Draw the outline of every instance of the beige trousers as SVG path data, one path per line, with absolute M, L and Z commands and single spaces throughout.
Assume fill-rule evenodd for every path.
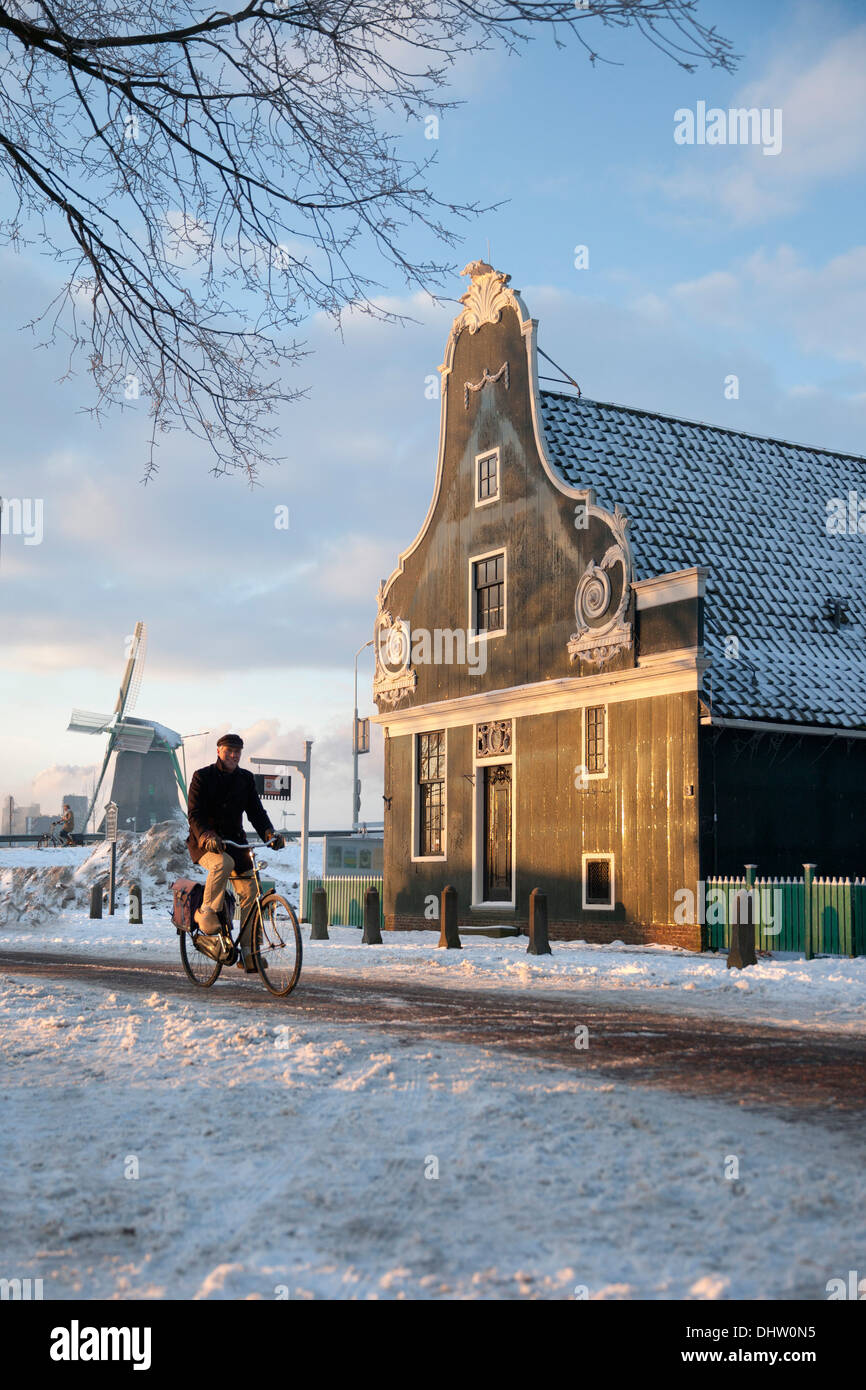
M 256 897 L 256 888 L 252 871 L 243 875 L 235 874 L 235 862 L 228 853 L 206 852 L 198 862 L 209 873 L 204 888 L 202 907 L 219 913 L 224 905 L 226 887 L 230 878 L 239 903 L 241 928 L 240 944 L 246 950 L 249 946 L 249 931 L 252 924 L 250 909 Z

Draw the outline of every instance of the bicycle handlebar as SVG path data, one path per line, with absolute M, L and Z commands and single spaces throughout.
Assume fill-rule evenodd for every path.
M 223 837 L 219 837 L 223 840 L 223 844 L 242 849 L 247 849 L 254 852 L 256 847 L 256 846 L 232 841 Z M 270 845 L 271 841 L 269 840 L 263 842 L 266 845 Z M 275 831 L 274 834 L 274 838 L 279 833 Z

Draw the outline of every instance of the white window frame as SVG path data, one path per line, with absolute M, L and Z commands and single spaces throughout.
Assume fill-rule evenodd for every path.
M 495 447 L 475 456 L 474 483 L 474 499 L 476 507 L 483 507 L 499 500 L 501 495 L 501 461 L 500 446 Z M 480 474 L 480 466 L 482 461 L 496 455 L 496 491 L 494 495 L 483 499 L 479 499 Z
M 467 644 L 476 643 L 507 634 L 508 600 L 508 563 L 507 546 L 501 545 L 484 552 L 470 556 L 468 564 L 468 605 Z M 474 567 L 478 562 L 501 555 L 503 556 L 503 625 L 500 629 L 478 632 L 475 625 L 477 616 L 475 605 Z
M 585 781 L 605 780 L 609 777 L 610 761 L 610 738 L 609 709 L 608 704 L 600 701 L 582 707 L 581 728 L 581 766 L 583 771 Z M 604 746 L 605 764 L 604 772 L 590 772 L 586 761 L 587 755 L 587 713 L 589 708 L 604 708 L 604 718 L 605 740 Z
M 433 728 L 412 733 L 412 759 L 411 770 L 412 776 L 411 817 L 411 862 L 429 863 L 446 861 L 447 857 L 448 766 L 448 729 Z M 420 785 L 418 779 L 418 750 L 420 737 L 425 734 L 437 733 L 442 732 L 444 736 L 445 761 L 442 841 L 443 849 L 440 855 L 421 855 L 420 850 Z
M 611 911 L 615 909 L 616 899 L 615 855 L 611 853 L 597 852 L 584 852 L 582 856 L 581 890 L 582 910 L 591 912 L 598 911 Z M 607 860 L 610 865 L 610 890 L 611 900 L 608 904 L 587 903 L 587 861 Z
M 516 860 L 517 828 L 516 794 L 517 784 L 516 755 L 517 731 L 517 719 L 512 720 L 511 753 L 498 756 L 478 759 L 476 728 L 478 723 L 490 722 L 498 717 L 495 713 L 488 719 L 479 716 L 471 726 L 473 743 L 473 775 L 474 785 L 472 825 L 472 893 L 471 910 L 510 912 L 516 911 L 517 864 Z M 512 804 L 511 827 L 511 873 L 512 883 L 511 900 L 491 902 L 484 900 L 482 896 L 484 883 L 484 786 L 483 769 L 487 766 L 511 765 Z

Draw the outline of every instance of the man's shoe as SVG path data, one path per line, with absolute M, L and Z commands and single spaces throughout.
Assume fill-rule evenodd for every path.
M 203 934 L 207 936 L 215 936 L 221 931 L 222 925 L 218 916 L 211 908 L 202 906 L 195 914 L 195 923 Z
M 194 944 L 197 949 L 215 960 L 219 960 L 223 953 L 223 942 L 220 936 L 208 936 L 203 931 L 199 931 L 194 938 Z
M 244 955 L 242 951 L 237 962 L 237 967 L 243 969 L 245 973 L 257 973 L 257 966 L 255 962 L 255 958 L 250 954 Z

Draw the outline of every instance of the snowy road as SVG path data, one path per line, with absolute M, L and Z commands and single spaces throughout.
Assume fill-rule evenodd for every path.
M 855 1053 L 821 1040 L 796 1050 L 803 1081 L 781 1105 L 775 1079 L 784 1031 L 741 1024 L 681 1033 L 682 1018 L 607 1005 L 604 1017 L 582 1001 L 487 995 L 490 1013 L 474 991 L 315 978 L 313 971 L 286 1002 L 232 972 L 211 991 L 195 991 L 173 967 L 139 961 L 131 968 L 57 962 L 20 952 L 0 970 L 0 1220 L 4 1277 L 43 1278 L 45 1299 L 415 1298 L 420 1299 L 825 1299 L 828 1281 L 866 1267 L 866 1143 L 844 1108 L 823 1128 L 808 1085 L 815 1065 L 844 1065 Z M 695 1075 L 731 1047 L 773 1106 L 743 1105 L 673 1090 L 672 1058 Z M 590 1020 L 589 1050 L 573 1049 L 574 1023 Z M 634 1084 L 649 1055 L 660 1072 L 654 1086 Z
M 97 963 L 91 955 L 0 953 L 0 971 L 65 981 L 75 980 L 135 996 L 159 994 L 182 997 L 205 1017 L 214 999 L 254 1012 L 270 1023 L 340 1024 L 351 1027 L 373 1027 L 406 1042 L 436 1041 L 519 1054 L 523 1059 L 616 1078 L 637 1085 L 664 1088 L 695 1097 L 718 1097 L 783 1113 L 792 1111 L 823 1126 L 861 1129 L 866 1100 L 866 1040 L 861 1036 L 812 1035 L 806 1030 L 716 1019 L 710 1028 L 701 1017 L 624 1006 L 582 995 L 580 999 L 505 997 L 498 991 L 449 990 L 405 981 L 360 982 L 306 969 L 295 993 L 285 1002 L 267 996 L 257 977 L 247 980 L 226 969 L 212 991 L 196 991 L 177 966 L 131 959 Z

